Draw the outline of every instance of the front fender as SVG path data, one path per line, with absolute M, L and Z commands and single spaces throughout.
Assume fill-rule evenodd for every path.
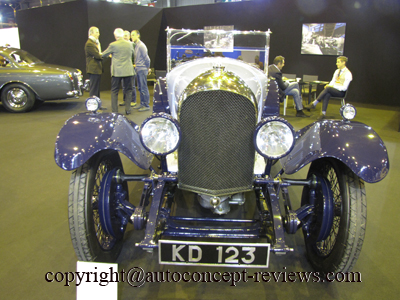
M 382 140 L 372 128 L 364 124 L 357 122 L 350 122 L 328 120 L 320 122 L 316 122 L 296 132 L 296 143 L 290 154 L 280 160 L 286 174 L 293 174 L 314 160 L 325 157 L 332 157 L 341 161 L 349 167 L 355 174 L 368 183 L 373 183 L 378 182 L 386 176 L 389 170 L 389 162 L 387 150 Z
M 115 113 L 98 114 L 88 113 L 82 113 L 76 115 L 69 119 L 61 129 L 56 140 L 54 157 L 58 166 L 65 170 L 72 170 L 77 168 L 82 165 L 96 153 L 102 150 L 111 149 L 119 151 L 125 155 L 138 166 L 143 169 L 149 169 L 153 158 L 152 154 L 145 150 L 140 141 L 139 134 L 137 130 L 138 126 L 133 122 L 129 120 L 122 115 Z

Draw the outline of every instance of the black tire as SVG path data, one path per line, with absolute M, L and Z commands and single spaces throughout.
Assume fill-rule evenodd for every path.
M 307 257 L 314 269 L 322 274 L 327 274 L 330 272 L 348 272 L 353 268 L 360 254 L 365 235 L 367 207 L 366 206 L 366 196 L 364 182 L 346 166 L 342 163 L 334 159 L 321 159 L 312 163 L 309 170 L 308 177 L 310 178 L 312 174 L 321 176 L 329 182 L 333 195 L 334 215 L 333 224 L 330 233 L 324 240 L 317 242 L 312 238 L 307 236 L 307 232 L 303 230 L 306 245 Z M 309 187 L 303 188 L 302 205 L 309 203 Z M 311 215 L 310 223 L 317 222 L 317 216 Z M 321 203 L 322 199 L 321 195 L 317 201 Z M 314 228 L 309 231 L 318 230 L 318 228 Z
M 15 84 L 10 84 L 4 87 L 1 94 L 1 98 L 3 106 L 10 112 L 18 113 L 27 112 L 32 109 L 35 103 L 35 95 L 32 90 L 25 86 L 21 84 L 13 83 Z
M 87 162 L 72 173 L 70 182 L 68 210 L 69 214 L 69 225 L 71 238 L 74 249 L 79 260 L 86 261 L 115 262 L 122 248 L 122 237 L 117 239 L 105 233 L 100 223 L 97 203 L 100 183 L 105 173 L 117 167 L 122 168 L 122 164 L 118 152 L 113 150 L 100 151 Z M 126 190 L 128 185 L 125 185 Z

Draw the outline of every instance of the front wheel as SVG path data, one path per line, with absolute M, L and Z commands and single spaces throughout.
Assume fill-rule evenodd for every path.
M 69 224 L 72 243 L 77 256 L 79 260 L 88 261 L 115 262 L 122 248 L 122 244 L 123 232 L 116 238 L 106 232 L 102 225 L 99 214 L 99 193 L 101 180 L 107 172 L 116 168 L 122 169 L 122 164 L 118 152 L 113 150 L 102 151 L 93 156 L 90 160 L 73 172 L 71 176 L 69 191 Z M 122 185 L 127 191 L 127 184 Z
M 332 272 L 347 272 L 351 270 L 355 264 L 361 251 L 365 233 L 366 225 L 366 196 L 364 182 L 347 167 L 344 164 L 333 159 L 322 159 L 312 163 L 307 177 L 310 178 L 314 175 L 324 178 L 328 186 L 332 192 L 326 193 L 320 191 L 321 185 L 313 192 L 307 185 L 303 190 L 302 201 L 302 205 L 310 204 L 311 193 L 315 192 L 314 211 L 303 230 L 308 258 L 315 270 L 325 274 Z M 321 238 L 315 238 L 322 228 L 326 227 L 328 223 L 330 230 Z M 326 207 L 330 207 L 330 217 L 326 215 Z M 333 205 L 329 205 L 327 198 L 333 199 Z
M 18 84 L 10 84 L 4 87 L 1 96 L 2 102 L 4 106 L 8 111 L 17 113 L 26 112 L 32 109 L 35 103 L 35 95 L 32 90 L 22 84 Z

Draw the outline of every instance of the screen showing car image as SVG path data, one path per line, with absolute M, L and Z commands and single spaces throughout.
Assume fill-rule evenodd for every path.
M 302 31 L 302 41 L 301 54 L 326 55 L 332 55 L 334 56 L 343 55 L 345 38 L 345 33 L 346 23 L 307 23 L 303 24 Z

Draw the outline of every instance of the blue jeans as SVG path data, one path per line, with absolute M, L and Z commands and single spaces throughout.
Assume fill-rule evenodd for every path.
M 147 83 L 148 68 L 144 70 L 137 70 L 136 76 L 137 76 L 138 89 L 140 94 L 140 105 L 145 107 L 149 107 L 149 97 L 150 97 L 148 88 Z
M 298 110 L 302 110 L 303 108 L 302 102 L 299 85 L 298 84 L 297 82 L 293 82 L 289 84 L 289 85 L 284 91 L 285 95 L 289 95 L 293 96 L 297 111 Z

